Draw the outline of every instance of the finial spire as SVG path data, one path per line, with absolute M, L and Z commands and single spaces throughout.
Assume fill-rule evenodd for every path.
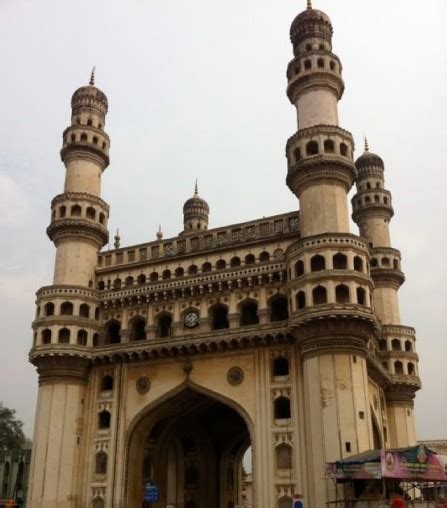
M 196 195 L 197 197 L 198 193 L 198 180 L 196 177 L 195 188 L 194 195 Z
M 364 148 L 365 152 L 369 152 L 369 147 L 368 140 L 366 136 L 366 135 L 364 136 L 365 144 Z
M 163 236 L 163 231 L 162 233 L 161 225 L 159 225 L 159 230 L 158 230 L 156 235 L 158 240 L 162 240 Z
M 307 0 L 307 9 L 310 10 L 313 8 L 312 5 L 312 0 Z
M 117 232 L 114 238 L 114 247 L 115 249 L 119 249 L 120 247 L 120 240 L 119 229 L 117 229 Z
M 89 85 L 94 86 L 95 82 L 95 74 L 96 66 L 94 66 L 92 70 L 90 79 L 89 84 Z

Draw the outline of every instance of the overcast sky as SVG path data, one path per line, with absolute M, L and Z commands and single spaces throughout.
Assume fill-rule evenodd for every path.
M 64 167 L 59 157 L 63 131 L 70 121 L 70 97 L 77 87 L 87 84 L 91 67 L 97 65 L 97 85 L 107 94 L 110 106 L 106 129 L 111 138 L 111 165 L 103 176 L 103 197 L 111 206 L 110 232 L 119 226 L 123 245 L 152 241 L 160 223 L 167 238 L 181 231 L 183 202 L 192 194 L 196 176 L 199 180 L 200 192 L 210 204 L 210 228 L 293 210 L 299 205 L 285 184 L 286 168 L 285 143 L 296 130 L 296 115 L 285 94 L 285 71 L 293 52 L 287 36 L 292 19 L 305 7 L 306 0 L 80 0 L 73 2 L 54 0 L 0 0 L 0 58 L 3 70 L 0 85 L 0 343 L 1 349 L 0 400 L 17 410 L 29 437 L 32 433 L 38 377 L 26 358 L 33 338 L 30 325 L 34 315 L 35 292 L 40 286 L 51 284 L 55 249 L 44 233 L 50 217 L 50 200 L 63 189 Z M 330 14 L 335 28 L 334 51 L 343 61 L 346 92 L 340 106 L 340 125 L 355 135 L 358 156 L 362 151 L 362 133 L 366 131 L 372 150 L 380 154 L 386 162 L 386 187 L 392 191 L 396 215 L 392 222 L 392 244 L 401 250 L 407 281 L 400 293 L 402 324 L 416 326 L 423 388 L 416 400 L 418 438 L 447 438 L 447 405 L 444 398 L 447 385 L 447 342 L 444 318 L 447 314 L 446 211 L 447 156 L 446 152 L 447 4 L 446 0 L 314 0 L 314 6 Z

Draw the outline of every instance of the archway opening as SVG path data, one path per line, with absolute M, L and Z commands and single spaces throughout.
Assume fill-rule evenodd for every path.
M 239 412 L 228 405 L 189 387 L 161 403 L 140 420 L 133 432 L 129 444 L 127 483 L 127 507 L 141 507 L 145 483 L 151 480 L 157 485 L 160 495 L 160 506 L 190 506 L 214 506 L 220 508 L 239 505 L 243 503 L 246 454 L 251 450 L 250 434 L 247 424 Z

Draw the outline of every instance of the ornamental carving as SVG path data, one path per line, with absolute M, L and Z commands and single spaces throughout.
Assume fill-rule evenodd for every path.
M 230 368 L 227 374 L 227 378 L 228 382 L 232 385 L 238 385 L 242 383 L 244 379 L 244 373 L 242 369 L 238 367 L 234 367 Z
M 150 387 L 150 381 L 148 377 L 143 376 L 139 378 L 136 382 L 136 386 L 138 393 L 143 394 L 147 393 L 149 391 Z

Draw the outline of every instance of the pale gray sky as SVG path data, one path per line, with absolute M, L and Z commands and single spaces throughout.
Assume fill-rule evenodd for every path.
M 71 95 L 76 88 L 87 83 L 91 67 L 97 65 L 97 84 L 107 95 L 111 105 L 106 128 L 111 137 L 111 164 L 103 177 L 103 197 L 111 206 L 111 234 L 119 226 L 123 245 L 153 240 L 160 222 L 166 236 L 175 236 L 181 229 L 183 201 L 192 194 L 195 177 L 199 177 L 200 193 L 210 202 L 212 227 L 297 209 L 297 202 L 286 186 L 285 142 L 296 130 L 296 115 L 285 94 L 285 69 L 293 54 L 287 35 L 293 17 L 305 7 L 305 0 L 80 0 L 73 2 L 54 0 L 0 0 L 0 58 L 3 70 L 0 85 L 0 314 L 0 400 L 17 410 L 31 436 L 38 380 L 33 367 L 27 363 L 36 289 L 51 283 L 55 249 L 44 233 L 50 217 L 50 200 L 63 189 L 64 168 L 59 157 L 63 130 L 69 124 Z M 446 152 L 447 4 L 446 0 L 314 0 L 314 6 L 330 14 L 335 28 L 334 50 L 343 61 L 346 92 L 340 106 L 341 126 L 353 132 L 360 155 L 363 131 L 367 133 L 372 150 L 380 154 L 386 162 L 386 184 L 393 194 L 396 215 L 392 223 L 393 246 L 401 249 L 407 281 L 400 293 L 403 324 L 416 326 L 423 388 L 416 400 L 418 437 L 422 438 L 447 438 L 447 407 L 444 394 L 447 383 L 447 345 L 444 318 L 447 313 L 446 212 L 447 156 Z

